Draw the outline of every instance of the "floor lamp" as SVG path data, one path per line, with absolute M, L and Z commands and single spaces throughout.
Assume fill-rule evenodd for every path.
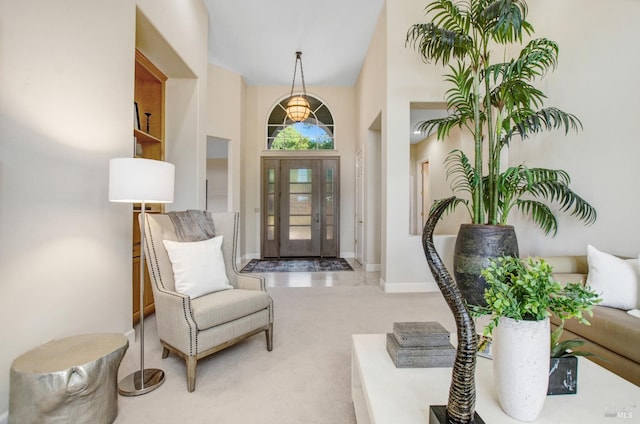
M 129 375 L 120 382 L 118 388 L 119 393 L 124 396 L 135 396 L 144 394 L 154 390 L 164 382 L 164 371 L 157 369 L 144 369 L 144 278 L 145 256 L 145 203 L 173 203 L 175 166 L 169 162 L 138 158 L 117 158 L 110 160 L 109 181 L 109 200 L 113 202 L 141 203 L 140 226 L 141 236 L 140 257 L 140 370 Z

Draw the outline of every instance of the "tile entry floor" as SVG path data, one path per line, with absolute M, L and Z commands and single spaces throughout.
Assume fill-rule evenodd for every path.
M 353 258 L 346 258 L 347 262 L 353 267 L 354 271 L 316 272 L 287 272 L 255 273 L 265 277 L 267 288 L 272 287 L 325 287 L 379 285 L 380 275 L 380 271 L 369 272 L 365 271 L 361 265 Z M 242 269 L 249 261 L 242 261 L 238 269 Z

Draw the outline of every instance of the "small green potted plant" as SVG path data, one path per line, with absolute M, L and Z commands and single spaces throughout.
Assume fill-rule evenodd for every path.
M 593 290 L 578 283 L 568 283 L 564 286 L 552 278 L 552 267 L 542 258 L 535 259 L 531 258 L 523 259 L 506 256 L 489 259 L 489 265 L 482 270 L 482 275 L 488 283 L 488 288 L 484 291 L 484 296 L 487 306 L 473 306 L 472 311 L 475 316 L 490 315 L 491 320 L 484 330 L 485 336 L 490 336 L 499 323 L 500 318 L 505 317 L 520 321 L 536 321 L 543 320 L 554 314 L 562 320 L 576 318 L 583 324 L 590 325 L 584 314 L 592 316 L 592 307 L 601 301 Z
M 591 308 L 599 302 L 598 295 L 588 287 L 584 287 L 579 283 L 570 283 L 563 285 L 553 279 L 551 266 L 545 260 L 531 258 L 523 259 L 507 256 L 490 259 L 489 265 L 481 271 L 488 285 L 484 292 L 485 306 L 471 306 L 474 316 L 490 315 L 490 320 L 484 330 L 485 337 L 492 335 L 495 387 L 503 410 L 514 418 L 525 421 L 535 420 L 542 408 L 547 394 L 549 379 L 551 342 L 549 317 L 553 314 L 563 320 L 573 318 L 589 326 L 586 316 L 592 314 Z M 531 391 L 526 393 L 525 387 Z

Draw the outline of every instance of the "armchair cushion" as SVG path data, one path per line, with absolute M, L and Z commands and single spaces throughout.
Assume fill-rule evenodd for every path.
M 235 289 L 223 291 L 200 297 L 191 301 L 193 319 L 200 331 L 232 321 L 270 307 L 271 299 L 266 292 L 254 290 Z
M 222 250 L 223 237 L 220 236 L 201 241 L 191 242 L 182 242 L 167 240 L 162 240 L 172 265 L 176 291 L 189 296 L 194 299 L 209 293 L 233 288 L 229 283 L 226 273 Z

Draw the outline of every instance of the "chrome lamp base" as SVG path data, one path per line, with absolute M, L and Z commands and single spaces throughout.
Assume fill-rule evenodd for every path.
M 154 390 L 161 386 L 165 380 L 165 376 L 163 371 L 158 369 L 144 369 L 144 380 L 140 379 L 141 371 L 137 371 L 129 375 L 120 381 L 118 388 L 119 394 L 123 396 L 136 396 L 145 394 Z

